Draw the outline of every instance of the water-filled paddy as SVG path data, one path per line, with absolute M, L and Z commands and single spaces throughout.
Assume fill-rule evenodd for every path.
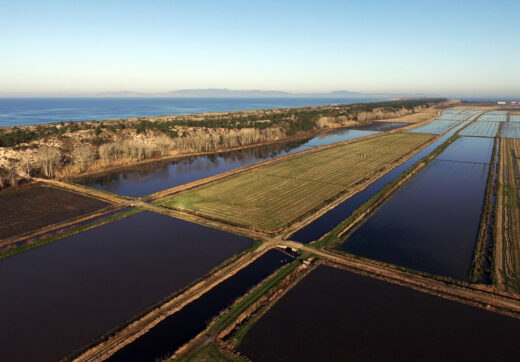
M 460 132 L 460 135 L 464 136 L 487 137 L 494 137 L 497 135 L 500 123 L 501 122 L 491 122 L 477 121 L 470 125 Z
M 518 336 L 520 332 L 520 320 L 451 301 L 403 287 L 338 269 L 320 266 L 291 290 L 266 313 L 250 330 L 238 348 L 239 352 L 255 361 L 337 361 L 341 360 L 366 361 L 510 361 L 518 359 Z
M 503 124 L 501 132 L 501 137 L 506 138 L 520 138 L 520 122 L 507 122 Z
M 485 164 L 439 161 L 434 160 L 391 198 L 354 232 L 339 249 L 354 254 L 435 274 L 467 280 L 479 227 L 483 200 L 487 180 L 489 165 Z
M 463 162 L 486 163 L 490 163 L 494 144 L 494 140 L 490 138 L 470 137 L 458 137 L 455 141 L 446 148 L 440 155 L 436 157 L 436 160 Z
M 422 126 L 408 130 L 408 132 L 417 133 L 423 133 L 440 134 L 457 124 L 458 121 L 444 120 L 436 120 L 434 121 Z
M 228 171 L 285 155 L 295 153 L 315 147 L 362 137 L 388 130 L 402 127 L 407 125 L 406 123 L 386 122 L 375 122 L 374 124 L 357 127 L 353 129 L 341 129 L 325 132 L 308 140 L 263 146 L 205 156 L 191 157 L 172 162 L 157 162 L 112 173 L 101 176 L 87 177 L 74 181 L 88 186 L 133 197 L 142 196 Z
M 178 312 L 167 318 L 141 337 L 112 356 L 108 361 L 154 361 L 158 358 L 171 356 L 175 351 L 205 329 L 209 320 L 214 317 L 253 287 L 282 266 L 295 259 L 280 251 L 274 249 L 267 252 L 258 259 L 236 274 L 215 287 L 199 298 L 188 305 Z
M 0 301 L 0 352 L 3 361 L 40 361 L 57 360 L 94 339 L 198 278 L 226 259 L 251 245 L 252 241 L 246 238 L 158 214 L 144 212 L 84 232 L 0 261 L 0 283 L 2 287 L 2 297 Z
M 491 111 L 485 113 L 478 118 L 477 122 L 506 122 L 508 113 L 507 111 Z

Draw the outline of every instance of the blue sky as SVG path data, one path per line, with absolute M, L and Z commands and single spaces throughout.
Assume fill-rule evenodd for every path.
M 520 1 L 302 1 L 203 1 L 197 0 L 175 1 L 10 1 L 0 0 L 0 96 L 74 94 L 126 90 L 157 92 L 189 88 L 272 89 L 299 92 L 325 92 L 339 89 L 366 92 L 398 92 L 469 96 L 520 96 Z

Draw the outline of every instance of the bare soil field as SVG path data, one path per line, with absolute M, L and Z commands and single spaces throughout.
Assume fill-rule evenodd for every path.
M 500 153 L 499 184 L 497 204 L 497 231 L 495 237 L 495 274 L 498 284 L 507 290 L 512 289 L 520 293 L 520 157 L 520 139 L 502 139 Z
M 35 184 L 31 185 L 26 185 L 17 189 L 0 192 L 0 239 L 3 239 L 36 230 L 42 227 L 60 222 L 98 210 L 108 205 L 108 204 L 97 199 L 85 196 L 72 192 L 52 187 L 44 186 L 40 184 Z
M 203 216 L 257 229 L 274 231 L 315 210 L 333 199 L 350 188 L 363 184 L 387 171 L 396 162 L 434 137 L 426 134 L 392 133 L 364 140 L 328 148 L 271 164 L 264 167 L 230 177 L 162 201 L 168 206 L 193 212 Z

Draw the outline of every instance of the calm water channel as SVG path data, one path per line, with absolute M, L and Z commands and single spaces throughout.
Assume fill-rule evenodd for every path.
M 362 126 L 355 129 L 343 129 L 331 131 L 303 141 L 261 146 L 242 150 L 204 156 L 190 157 L 172 162 L 158 162 L 128 169 L 123 171 L 100 176 L 89 177 L 74 181 L 94 188 L 134 197 L 142 196 L 228 171 L 285 155 L 294 153 L 316 147 L 362 137 L 380 132 L 405 126 L 408 123 L 386 122 L 376 122 L 370 125 Z
M 267 252 L 254 262 L 230 278 L 221 283 L 199 298 L 163 321 L 144 335 L 112 356 L 108 361 L 144 361 L 154 361 L 161 358 L 168 358 L 179 348 L 205 329 L 209 321 L 254 286 L 281 267 L 294 259 L 294 258 L 280 251 L 274 249 Z
M 494 139 L 488 138 L 460 137 L 391 198 L 354 232 L 339 249 L 347 252 L 427 272 L 467 280 L 479 228 Z
M 0 261 L 0 283 L 2 290 L 0 301 L 0 359 L 4 361 L 47 361 L 58 360 L 139 313 L 208 272 L 216 265 L 253 244 L 250 239 L 158 214 L 143 212 L 52 243 L 45 246 Z
M 245 337 L 238 349 L 240 353 L 255 361 L 453 361 L 517 361 L 520 350 L 518 339 L 520 332 L 520 320 L 451 301 L 403 287 L 330 267 L 320 266 L 291 290 L 266 313 L 252 328 Z

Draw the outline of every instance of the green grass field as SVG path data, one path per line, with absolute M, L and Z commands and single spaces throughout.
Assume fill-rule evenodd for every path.
M 193 211 L 201 215 L 245 226 L 272 231 L 285 226 L 296 219 L 316 209 L 326 201 L 331 199 L 347 189 L 362 182 L 366 182 L 368 177 L 375 177 L 384 172 L 384 167 L 411 152 L 434 137 L 433 135 L 408 133 L 393 133 L 313 152 L 224 179 L 163 201 L 165 205 Z

